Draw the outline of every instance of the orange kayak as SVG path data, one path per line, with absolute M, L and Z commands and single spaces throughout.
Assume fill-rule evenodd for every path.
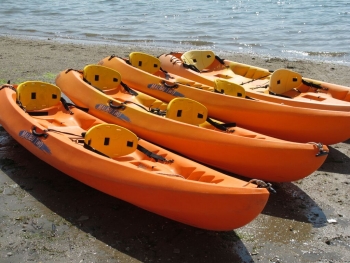
M 124 127 L 134 132 L 142 138 L 204 164 L 219 168 L 226 171 L 252 178 L 278 182 L 293 181 L 303 178 L 318 169 L 325 159 L 328 152 L 327 147 L 317 143 L 296 143 L 273 138 L 238 127 L 227 128 L 223 131 L 215 126 L 215 120 L 197 119 L 192 117 L 203 116 L 207 115 L 205 107 L 195 108 L 198 102 L 192 100 L 177 98 L 167 104 L 141 92 L 133 90 L 134 86 L 128 86 L 122 81 L 122 77 L 118 72 L 106 67 L 95 65 L 88 65 L 83 71 L 69 70 L 63 71 L 56 77 L 56 83 L 61 89 L 75 104 L 89 109 L 89 113 L 109 123 L 113 123 Z M 189 103 L 178 106 L 177 101 Z M 178 119 L 178 114 L 186 119 Z
M 160 62 L 157 58 L 141 53 L 141 59 L 137 58 L 134 63 L 129 59 L 123 59 L 115 56 L 107 57 L 100 61 L 99 64 L 117 70 L 123 77 L 123 81 L 128 85 L 132 86 L 136 89 L 163 101 L 168 102 L 177 97 L 186 97 L 197 101 L 206 106 L 210 117 L 226 122 L 234 122 L 243 128 L 273 137 L 285 140 L 305 143 L 314 141 L 323 143 L 328 145 L 338 143 L 346 140 L 350 138 L 350 112 L 340 111 L 319 110 L 299 107 L 294 107 L 283 104 L 269 102 L 258 99 L 249 99 L 242 95 L 244 91 L 236 90 L 234 86 L 231 92 L 236 92 L 236 97 L 214 92 L 214 88 L 184 78 L 171 76 L 160 68 Z M 158 65 L 158 67 L 149 69 L 139 65 L 146 65 L 149 60 L 151 65 Z M 186 85 L 178 83 L 182 83 L 186 82 Z
M 273 72 L 266 69 L 245 64 L 222 59 L 215 55 L 212 51 L 204 50 L 194 50 L 183 53 L 179 52 L 173 52 L 169 54 L 164 54 L 159 57 L 162 68 L 170 73 L 207 85 L 216 89 L 218 80 L 228 81 L 236 84 L 242 87 L 247 96 L 258 99 L 276 103 L 282 103 L 289 106 L 329 110 L 346 111 L 350 111 L 350 87 L 343 86 L 302 77 L 299 73 L 291 71 L 287 69 L 279 69 Z
M 241 227 L 251 221 L 261 213 L 269 197 L 269 191 L 261 186 L 271 187 L 258 180 L 259 185 L 231 177 L 175 154 L 148 142 L 137 138 L 135 134 L 122 127 L 111 124 L 107 124 L 91 115 L 60 101 L 61 92 L 57 86 L 41 82 L 23 82 L 16 89 L 9 85 L 2 86 L 0 90 L 0 122 L 7 132 L 24 147 L 39 158 L 61 171 L 86 184 L 105 193 L 126 201 L 149 211 L 189 225 L 205 229 L 221 231 L 230 230 Z

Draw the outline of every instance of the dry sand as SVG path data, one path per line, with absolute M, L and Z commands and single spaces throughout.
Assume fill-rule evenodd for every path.
M 271 196 L 266 208 L 255 220 L 246 226 L 231 232 L 217 232 L 198 229 L 175 222 L 148 212 L 122 201 L 99 192 L 76 181 L 39 160 L 16 142 L 0 126 L 0 262 L 266 262 L 350 262 L 350 213 L 349 209 L 350 159 L 350 140 L 330 146 L 330 154 L 320 169 L 304 179 L 293 183 L 273 184 L 278 193 Z M 82 69 L 86 64 L 94 64 L 104 57 L 111 55 L 126 56 L 132 51 L 142 51 L 155 55 L 176 50 L 152 49 L 134 46 L 101 45 L 61 43 L 49 39 L 45 40 L 18 39 L 9 37 L 0 37 L 0 84 L 10 80 L 14 83 L 30 80 L 39 80 L 53 82 L 56 75 L 66 68 Z M 244 55 L 227 55 L 218 53 L 221 57 L 259 66 L 273 70 L 284 67 L 297 71 L 307 77 L 350 86 L 350 68 L 345 66 L 301 61 L 289 61 L 276 58 L 261 58 Z

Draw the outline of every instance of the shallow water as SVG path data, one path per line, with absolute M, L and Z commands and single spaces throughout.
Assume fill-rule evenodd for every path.
M 0 12 L 0 34 L 38 37 L 125 44 L 138 44 L 150 46 L 167 47 L 174 49 L 207 48 L 216 51 L 228 52 L 251 53 L 264 56 L 275 56 L 285 58 L 312 59 L 329 61 L 350 64 L 350 36 L 348 28 L 350 24 L 350 2 L 345 0 L 326 1 L 322 0 L 289 1 L 271 0 L 264 1 L 252 0 L 248 1 L 240 0 L 197 0 L 189 1 L 181 0 L 163 1 L 159 0 L 151 1 L 119 1 L 109 0 L 63 1 L 59 0 L 51 1 L 2 0 Z

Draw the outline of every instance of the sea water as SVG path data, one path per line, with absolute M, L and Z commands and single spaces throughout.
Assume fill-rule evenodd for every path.
M 330 61 L 335 63 L 350 64 L 350 1 L 342 0 L 292 0 L 288 1 L 276 0 L 148 0 L 50 0 L 1 0 L 0 11 L 0 35 L 7 35 L 64 40 L 127 45 L 139 45 L 163 47 L 167 48 L 171 51 L 194 49 L 210 49 L 215 52 L 238 53 L 249 53 L 259 56 Z

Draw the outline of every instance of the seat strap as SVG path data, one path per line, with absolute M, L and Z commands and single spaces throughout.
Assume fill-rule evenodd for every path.
M 121 83 L 121 84 L 125 90 L 126 91 L 131 95 L 136 96 L 138 96 L 138 93 L 134 90 L 129 87 L 129 86 L 122 82 Z
M 302 78 L 302 83 L 307 86 L 317 89 L 326 90 L 328 90 L 328 88 L 325 88 L 320 85 L 322 84 L 316 84 L 312 82 L 307 81 L 303 79 Z
M 89 150 L 105 157 L 110 158 L 110 157 L 103 153 L 97 150 L 86 143 L 84 141 L 84 145 L 83 143 L 84 148 L 88 149 Z
M 187 69 L 190 69 L 198 73 L 201 73 L 199 69 L 194 65 L 190 65 L 183 62 L 183 67 Z
M 166 163 L 172 163 L 175 161 L 172 159 L 169 160 L 167 159 L 162 156 L 156 154 L 148 150 L 142 146 L 138 144 L 137 147 L 137 149 L 143 153 L 147 156 L 154 159 L 154 160 L 158 162 L 158 161 Z
M 215 59 L 218 60 L 219 63 L 223 65 L 225 65 L 224 60 L 226 60 L 219 57 L 220 56 L 215 55 Z
M 74 107 L 86 112 L 90 111 L 89 110 L 89 108 L 86 108 L 78 106 L 76 104 L 68 102 L 62 97 L 61 96 L 60 100 L 65 109 L 72 115 L 73 114 L 74 114 L 70 109 L 69 107 Z
M 208 117 L 208 118 L 205 120 L 216 128 L 222 131 L 227 132 L 233 133 L 235 131 L 233 130 L 229 130 L 229 128 L 234 127 L 236 127 L 236 123 L 226 123 L 222 124 L 215 121 Z

